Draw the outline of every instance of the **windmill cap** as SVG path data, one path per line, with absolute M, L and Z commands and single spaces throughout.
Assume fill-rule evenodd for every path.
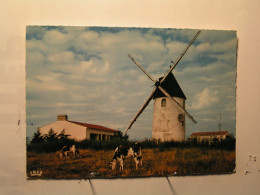
M 162 84 L 161 83 L 161 87 L 167 91 L 172 97 L 177 97 L 182 98 L 186 100 L 186 97 L 178 83 L 176 79 L 172 73 L 170 73 L 166 78 Z M 167 96 L 163 93 L 161 91 L 158 87 L 153 97 L 154 99 L 157 98 L 161 97 L 165 97 Z M 158 80 L 161 81 L 162 77 Z

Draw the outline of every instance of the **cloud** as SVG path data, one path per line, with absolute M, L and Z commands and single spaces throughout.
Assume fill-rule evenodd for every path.
M 75 54 L 73 52 L 69 51 L 64 51 L 62 52 L 48 55 L 47 57 L 48 61 L 49 59 L 51 63 L 56 64 L 67 64 L 73 62 L 74 62 L 75 58 Z
M 220 100 L 219 99 L 216 95 L 217 95 L 217 91 L 212 92 L 209 88 L 205 88 L 201 93 L 196 94 L 192 103 L 191 107 L 194 109 L 202 109 L 207 107 L 212 106 L 212 104 L 216 103 Z
M 91 61 L 81 61 L 80 64 L 79 69 L 84 71 L 89 70 L 92 66 L 93 68 L 93 62 Z
M 49 30 L 48 32 L 47 30 L 43 38 L 43 41 L 46 42 L 47 45 L 54 47 L 58 47 L 65 46 L 67 49 L 66 45 L 67 47 L 67 43 L 68 37 L 66 36 L 67 35 L 62 33 L 58 30 Z
M 75 27 L 30 27 L 27 33 L 26 49 L 27 109 L 27 120 L 36 123 L 40 126 L 49 121 L 55 121 L 57 113 L 67 113 L 72 120 L 99 124 L 114 128 L 125 129 L 132 118 L 150 94 L 153 88 L 153 84 L 132 61 L 128 58 L 127 54 L 133 54 L 134 58 L 156 79 L 160 77 L 168 70 L 172 60 L 177 58 L 197 31 L 193 30 L 159 29 L 123 28 Z M 198 127 L 205 128 L 210 124 L 206 122 L 215 119 L 211 118 L 222 110 L 234 113 L 235 93 L 235 52 L 236 40 L 233 32 L 211 31 L 202 31 L 201 35 L 190 48 L 173 72 L 187 97 L 186 108 L 206 123 Z M 134 138 L 151 135 L 152 121 L 152 101 L 130 132 Z M 215 112 L 207 116 L 211 108 Z M 218 97 L 229 97 L 222 100 Z

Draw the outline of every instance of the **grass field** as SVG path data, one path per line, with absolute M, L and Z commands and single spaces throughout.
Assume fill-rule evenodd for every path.
M 113 172 L 109 164 L 113 156 L 114 152 L 113 150 L 103 151 L 105 150 L 89 150 L 91 149 L 80 150 L 80 155 L 73 160 L 73 157 L 60 159 L 57 155 L 57 153 L 45 153 L 27 152 L 27 175 L 29 179 L 37 178 L 44 179 L 84 179 L 94 176 L 90 173 L 97 173 L 94 177 L 99 178 L 134 177 L 162 176 L 169 175 L 190 175 L 213 174 L 217 174 L 232 173 L 235 168 L 235 151 L 199 148 L 186 148 L 180 149 L 176 148 L 172 148 L 165 151 L 160 151 L 157 149 L 142 149 L 143 163 L 143 169 L 135 170 L 135 164 L 133 158 L 126 159 L 124 163 L 124 170 L 120 172 L 118 164 L 116 171 Z M 41 176 L 31 176 L 29 172 L 35 170 L 43 171 Z

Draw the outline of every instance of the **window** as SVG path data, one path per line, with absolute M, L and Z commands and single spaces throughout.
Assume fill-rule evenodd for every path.
M 98 134 L 90 133 L 90 140 L 98 140 Z
M 166 107 L 166 99 L 162 99 L 161 102 L 161 107 Z
M 182 123 L 182 126 L 184 126 L 184 121 L 185 117 L 184 119 L 184 114 L 179 114 L 178 117 L 178 121 Z
M 179 114 L 178 117 L 179 122 L 183 122 L 184 120 L 184 115 L 183 114 Z

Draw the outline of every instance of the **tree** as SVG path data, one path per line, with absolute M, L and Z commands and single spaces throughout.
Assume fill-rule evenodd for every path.
M 65 129 L 64 129 L 59 133 L 61 134 L 57 135 L 57 138 L 62 141 L 67 141 L 70 139 L 67 137 L 71 136 L 69 134 L 65 134 Z
M 61 133 L 57 135 L 57 138 L 60 140 L 68 140 L 68 138 L 70 135 L 69 134 L 65 134 L 65 129 L 64 129 L 60 132 Z
M 31 141 L 31 143 L 40 143 L 44 142 L 44 137 L 42 136 L 40 131 L 38 127 L 36 133 L 35 131 L 33 137 Z
M 118 130 L 117 132 L 114 132 L 113 140 L 115 138 L 122 140 L 128 140 L 128 136 L 129 137 L 126 133 L 124 136 L 122 132 Z
M 46 137 L 44 137 L 46 142 L 53 142 L 58 140 L 57 132 L 56 134 L 52 128 L 51 128 L 48 133 L 48 134 L 44 136 Z

